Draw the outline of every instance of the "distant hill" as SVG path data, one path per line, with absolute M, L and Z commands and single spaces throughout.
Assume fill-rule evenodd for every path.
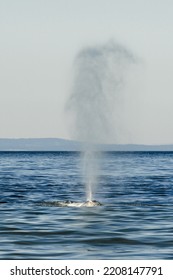
M 8 139 L 2 138 L 0 140 L 0 151 L 68 151 L 73 150 L 71 151 L 79 150 L 80 145 L 81 144 L 76 141 L 62 139 L 56 138 L 31 138 L 25 139 L 27 138 L 16 139 L 12 139 L 6 138 Z
M 82 150 L 83 145 L 80 142 L 69 140 L 57 138 L 27 138 L 29 139 L 24 138 L 18 139 L 0 138 L 0 151 L 78 151 Z M 114 144 L 116 145 L 97 145 L 97 146 L 99 150 L 110 151 L 173 151 L 173 145 L 137 145 L 133 144 L 123 145 L 118 145 Z

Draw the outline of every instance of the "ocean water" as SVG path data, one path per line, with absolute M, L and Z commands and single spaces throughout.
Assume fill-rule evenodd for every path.
M 165 152 L 105 152 L 101 158 L 98 185 L 94 199 L 99 201 L 104 205 L 96 207 L 57 207 L 51 202 L 68 200 L 77 202 L 85 201 L 85 190 L 80 168 L 80 154 L 73 152 L 0 152 L 0 259 L 128 259 L 173 259 L 173 153 Z

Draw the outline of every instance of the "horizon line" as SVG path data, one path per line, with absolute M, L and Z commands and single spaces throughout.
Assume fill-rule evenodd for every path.
M 57 137 L 0 137 L 0 141 L 3 140 L 57 140 L 70 141 L 82 143 L 86 143 L 79 140 L 73 139 L 72 139 Z M 124 145 L 133 146 L 133 145 L 140 146 L 173 146 L 173 143 L 165 144 L 167 143 L 161 144 L 147 144 L 141 143 L 143 144 L 137 143 L 96 143 L 94 144 L 101 145 L 117 145 L 126 146 Z

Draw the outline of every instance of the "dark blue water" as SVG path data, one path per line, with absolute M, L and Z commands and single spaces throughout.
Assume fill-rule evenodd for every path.
M 34 153 L 26 152 L 11 152 L 7 153 L 0 153 L 0 259 L 7 259 L 173 259 L 173 153 L 156 152 L 142 153 L 105 153 L 101 161 L 101 168 L 99 174 L 99 185 L 94 198 L 103 203 L 103 206 L 90 208 L 60 207 L 51 206 L 48 202 L 69 200 L 76 201 L 85 201 L 85 191 L 80 171 L 80 160 L 79 153 L 55 152 Z

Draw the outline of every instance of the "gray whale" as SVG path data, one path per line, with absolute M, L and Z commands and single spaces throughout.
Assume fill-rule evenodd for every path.
M 48 206 L 65 207 L 93 207 L 99 206 L 103 205 L 99 202 L 95 200 L 88 201 L 82 202 L 67 201 L 69 200 L 65 201 L 60 201 L 44 202 L 40 204 L 43 206 Z

